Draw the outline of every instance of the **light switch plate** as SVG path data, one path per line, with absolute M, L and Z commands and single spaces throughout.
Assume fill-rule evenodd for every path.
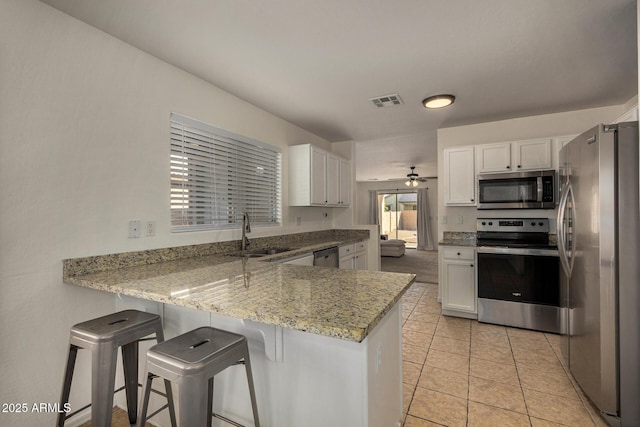
M 141 236 L 141 221 L 136 219 L 137 220 L 130 220 L 128 224 L 128 237 L 131 238 L 140 238 Z

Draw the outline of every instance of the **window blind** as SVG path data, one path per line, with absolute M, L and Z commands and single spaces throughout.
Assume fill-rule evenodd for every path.
M 172 113 L 170 136 L 170 199 L 172 232 L 241 227 L 243 213 L 248 213 L 252 225 L 279 225 L 281 221 L 281 154 L 278 148 Z

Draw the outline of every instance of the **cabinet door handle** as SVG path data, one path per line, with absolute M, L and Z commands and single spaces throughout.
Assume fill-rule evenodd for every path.
M 470 264 L 470 267 L 474 267 L 474 265 L 472 264 Z
M 459 252 L 457 252 L 457 255 L 459 256 L 462 254 Z
M 472 202 L 475 200 L 473 198 L 469 200 Z
M 517 168 L 521 168 L 521 165 L 518 165 Z
M 507 169 L 511 169 L 510 168 L 509 164 L 508 166 L 506 166 Z

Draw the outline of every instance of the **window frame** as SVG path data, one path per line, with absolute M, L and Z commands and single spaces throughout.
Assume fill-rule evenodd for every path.
M 278 147 L 231 132 L 176 113 L 171 113 L 170 122 L 169 184 L 170 226 L 171 232 L 183 232 L 241 228 L 243 212 L 250 216 L 252 226 L 282 226 L 282 150 Z

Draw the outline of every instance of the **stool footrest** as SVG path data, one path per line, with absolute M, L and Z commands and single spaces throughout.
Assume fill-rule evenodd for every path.
M 146 417 L 147 420 L 153 417 L 165 409 L 167 409 L 169 406 L 168 402 L 167 404 L 166 404 Z
M 65 414 L 64 419 L 66 420 L 91 407 L 91 403 L 68 414 Z M 163 397 L 167 398 L 167 394 L 154 389 L 150 389 L 152 390 L 150 391 Z M 169 404 L 165 404 L 165 406 L 164 406 L 157 411 L 152 414 L 147 418 L 150 418 L 162 410 L 167 408 Z M 123 386 L 114 391 L 114 394 L 120 391 L 124 390 L 125 386 Z M 138 388 L 139 387 L 143 386 L 140 384 L 138 384 Z
M 215 418 L 219 419 L 229 424 L 233 425 L 237 427 L 246 427 L 234 421 L 219 414 L 213 412 L 212 417 Z
M 72 417 L 85 410 L 86 409 L 91 407 L 91 404 L 88 404 L 81 408 L 80 408 L 73 412 L 64 415 L 64 420 L 66 420 Z

